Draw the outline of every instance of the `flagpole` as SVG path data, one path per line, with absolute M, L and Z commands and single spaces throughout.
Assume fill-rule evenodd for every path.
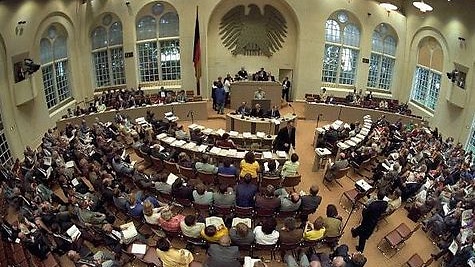
M 201 95 L 200 81 L 201 75 L 201 47 L 200 43 L 201 41 L 199 37 L 200 34 L 199 31 L 198 6 L 196 6 L 196 16 L 195 35 L 195 43 L 196 41 L 199 43 L 195 44 L 194 43 L 194 48 L 196 51 L 196 46 L 198 46 L 200 51 L 199 52 L 199 63 L 198 61 L 199 66 L 195 66 L 195 76 L 197 92 L 196 91 L 197 95 Z M 197 71 L 196 68 L 199 68 L 199 75 L 196 75 Z M 196 40 L 197 35 L 198 33 L 198 39 Z M 194 51 L 195 53 L 197 52 L 195 51 Z

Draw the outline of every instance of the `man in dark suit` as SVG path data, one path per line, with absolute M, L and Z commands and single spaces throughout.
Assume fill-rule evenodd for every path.
M 249 107 L 248 109 L 247 104 L 246 102 L 242 102 L 241 106 L 238 107 L 236 111 L 237 114 L 240 114 L 246 116 L 250 114 Z
M 340 154 L 340 159 L 335 161 L 335 162 L 328 167 L 326 172 L 324 176 L 324 179 L 328 181 L 332 181 L 335 177 L 335 176 L 339 171 L 348 167 L 349 165 L 349 163 L 347 159 L 346 160 L 346 155 L 343 153 Z
M 308 213 L 310 210 L 313 214 L 316 211 L 322 200 L 322 197 L 318 195 L 319 189 L 320 188 L 316 185 L 312 185 L 309 191 L 309 195 L 304 195 L 301 197 L 301 201 L 300 210 L 303 211 L 307 211 L 301 213 L 300 216 L 302 223 L 302 229 L 304 225 L 305 227 L 305 223 L 308 219 Z
M 255 184 L 251 183 L 253 177 L 249 174 L 247 174 L 243 177 L 244 181 L 238 184 L 236 188 L 236 206 L 243 207 L 253 207 L 254 205 L 254 198 L 257 192 L 257 187 Z
M 274 141 L 273 146 L 274 150 L 279 151 L 284 151 L 288 153 L 290 149 L 291 145 L 295 150 L 295 128 L 293 125 L 293 121 L 288 121 L 286 126 L 287 127 L 280 129 L 277 136 Z
M 289 95 L 291 86 L 291 82 L 290 82 L 288 77 L 285 77 L 282 83 L 282 99 L 285 99 L 287 103 L 288 101 L 289 103 Z
M 273 106 L 267 113 L 267 117 L 272 118 L 278 118 L 280 117 L 280 113 L 277 106 Z
M 253 108 L 251 112 L 251 116 L 261 118 L 265 117 L 264 116 L 264 112 L 260 105 L 261 104 L 256 104 L 254 108 Z
M 382 191 L 379 191 L 377 195 L 377 200 L 372 202 L 362 211 L 362 221 L 360 225 L 356 228 L 352 228 L 351 231 L 353 237 L 359 237 L 359 242 L 355 249 L 358 251 L 363 253 L 365 245 L 367 239 L 371 236 L 381 216 L 386 210 L 388 206 L 388 202 L 383 200 L 384 199 L 384 195 Z
M 261 209 L 277 211 L 280 206 L 280 200 L 274 195 L 275 191 L 274 186 L 270 185 L 268 185 L 262 195 L 258 195 L 256 196 L 255 205 L 256 208 Z
M 221 237 L 218 244 L 211 244 L 207 252 L 208 257 L 207 258 L 204 265 L 208 267 L 220 267 L 224 266 L 231 267 L 238 267 L 242 266 L 239 261 L 240 255 L 238 246 L 231 246 L 231 241 L 230 236 L 226 235 Z

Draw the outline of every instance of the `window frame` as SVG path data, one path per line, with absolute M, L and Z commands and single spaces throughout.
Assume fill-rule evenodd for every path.
M 40 44 L 45 39 L 49 44 L 48 48 L 50 55 L 48 62 L 41 62 L 41 68 L 43 84 L 43 91 L 45 95 L 45 99 L 46 105 L 50 113 L 65 105 L 73 100 L 73 94 L 70 79 L 69 54 L 68 51 L 68 37 L 64 29 L 57 25 L 50 25 L 45 32 L 40 40 Z M 59 47 L 65 49 L 65 55 L 62 57 L 56 58 L 55 49 L 55 42 L 59 41 L 63 37 L 65 47 Z M 43 51 L 40 49 L 41 58 L 43 59 Z M 51 36 L 53 31 L 55 36 Z M 47 79 L 44 78 L 48 75 Z
M 1 114 L 0 116 L 0 166 L 5 166 L 13 163 L 13 159 L 8 142 L 6 137 L 4 125 Z
M 181 59 L 181 42 L 179 32 L 180 22 L 178 14 L 175 10 L 169 10 L 158 15 L 152 14 L 144 14 L 139 18 L 137 20 L 135 24 L 136 31 L 138 32 L 139 23 L 144 19 L 148 17 L 155 20 L 155 36 L 152 38 L 139 39 L 139 35 L 137 34 L 136 42 L 137 56 L 137 72 L 139 83 L 151 83 L 167 81 L 168 82 L 177 82 L 181 81 L 182 74 Z M 177 36 L 172 36 L 160 37 L 160 20 L 165 16 L 171 13 L 177 17 Z M 175 54 L 179 59 L 162 61 L 162 52 L 165 46 L 163 44 L 167 42 L 174 42 L 179 44 L 175 46 L 179 52 Z M 165 66 L 169 62 L 178 62 L 178 64 Z M 167 72 L 166 69 L 178 69 L 174 72 Z M 143 48 L 147 44 L 152 48 L 148 48 L 148 50 Z M 146 68 L 143 66 L 148 64 L 153 66 L 152 67 Z M 152 55 L 155 50 L 156 55 Z M 171 78 L 175 76 L 175 79 Z
M 326 87 L 333 87 L 356 88 L 357 77 L 359 64 L 361 40 L 361 28 L 356 20 L 351 18 L 348 11 L 337 11 L 330 16 L 325 22 L 325 37 L 324 54 L 321 77 L 322 85 Z M 341 65 L 345 62 L 345 58 L 351 60 L 352 70 L 344 70 L 344 66 Z M 338 16 L 342 13 L 346 14 L 347 19 L 345 21 L 341 21 Z M 333 53 L 330 54 L 329 48 L 331 47 L 336 48 Z M 332 55 L 333 54 L 338 54 L 338 56 Z M 355 36 L 355 29 L 357 34 Z
M 95 25 L 91 33 L 90 39 L 91 41 L 91 57 L 93 68 L 93 73 L 95 88 L 95 90 L 102 90 L 106 88 L 121 86 L 125 86 L 127 81 L 125 67 L 125 58 L 123 46 L 123 24 L 119 19 L 110 17 L 112 18 L 108 25 L 104 24 L 104 19 L 101 19 L 102 23 Z M 94 43 L 94 34 L 100 27 L 104 28 L 106 36 L 106 45 L 96 48 L 93 47 Z M 111 44 L 111 32 L 115 23 L 120 23 L 121 35 L 121 43 Z M 116 50 L 120 50 L 121 58 L 117 60 L 113 55 L 117 55 Z M 102 71 L 97 66 L 103 64 L 107 64 L 107 68 Z M 114 67 L 114 62 L 119 64 L 123 67 Z M 112 16 L 109 14 L 105 14 L 104 16 Z M 97 59 L 103 59 L 100 61 Z
M 372 90 L 380 90 L 383 92 L 388 93 L 392 92 L 392 84 L 396 61 L 396 55 L 398 42 L 397 41 L 397 37 L 390 26 L 384 23 L 382 23 L 375 28 L 372 35 L 372 43 L 367 82 L 366 87 Z M 378 58 L 376 65 L 372 64 Z M 383 71 L 383 69 L 391 69 L 388 71 Z M 392 43 L 386 41 L 392 39 Z M 375 70 L 371 70 L 374 66 Z M 394 46 L 390 45 L 394 44 Z

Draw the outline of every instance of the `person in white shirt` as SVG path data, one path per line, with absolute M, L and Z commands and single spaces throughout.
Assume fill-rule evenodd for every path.
M 255 227 L 253 233 L 254 231 L 255 237 L 255 241 L 257 244 L 266 245 L 272 245 L 276 244 L 279 238 L 279 233 L 276 229 L 277 223 L 275 218 L 271 217 L 265 220 L 261 225 Z

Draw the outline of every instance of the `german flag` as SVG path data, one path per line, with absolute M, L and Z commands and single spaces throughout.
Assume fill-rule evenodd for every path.
M 201 76 L 201 58 L 200 37 L 199 25 L 198 12 L 198 8 L 197 6 L 196 15 L 195 27 L 194 40 L 193 61 L 194 66 L 195 70 L 195 76 L 197 80 L 197 83 L 199 83 L 198 79 L 199 80 Z

